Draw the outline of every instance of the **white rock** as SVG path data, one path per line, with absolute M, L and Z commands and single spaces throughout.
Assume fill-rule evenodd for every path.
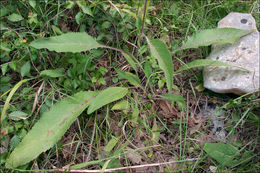
M 218 28 L 235 28 L 249 30 L 254 29 L 255 31 L 250 34 L 243 37 L 238 40 L 235 44 L 213 45 L 211 54 L 207 57 L 208 59 L 221 61 L 229 64 L 242 67 L 246 69 L 250 70 L 250 73 L 234 67 L 204 67 L 204 87 L 218 93 L 233 93 L 239 95 L 255 91 L 259 89 L 259 37 L 259 32 L 257 31 L 255 19 L 253 18 L 251 14 L 239 13 L 231 13 L 224 17 L 218 24 Z

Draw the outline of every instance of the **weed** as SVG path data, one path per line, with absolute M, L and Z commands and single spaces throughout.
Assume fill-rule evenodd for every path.
M 0 19 L 1 47 L 1 70 L 0 85 L 1 99 L 1 171 L 9 171 L 19 165 L 24 165 L 16 170 L 66 171 L 64 169 L 95 169 L 101 171 L 130 169 L 147 172 L 185 172 L 216 171 L 257 172 L 259 159 L 258 137 L 259 133 L 259 100 L 256 96 L 234 98 L 228 95 L 214 94 L 198 87 L 202 84 L 200 67 L 209 65 L 222 66 L 227 64 L 202 60 L 209 52 L 209 46 L 213 42 L 203 42 L 203 33 L 219 33 L 228 42 L 233 42 L 237 39 L 226 37 L 242 31 L 229 30 L 224 32 L 214 29 L 218 21 L 232 11 L 247 12 L 257 16 L 256 1 L 194 1 L 190 2 L 176 1 L 152 1 L 148 0 L 134 1 L 121 0 L 117 1 L 38 1 L 31 0 L 27 1 L 1 1 Z M 223 105 L 228 113 L 225 120 L 227 132 L 227 143 L 220 143 L 212 138 L 209 121 L 197 118 L 199 107 L 206 102 Z M 200 30 L 204 30 L 198 40 L 188 36 Z M 187 39 L 186 45 L 181 43 Z M 29 152 L 24 152 L 27 146 Z M 182 72 L 187 69 L 190 73 Z M 239 37 L 248 33 L 241 33 Z M 42 39 L 47 36 L 51 39 Z

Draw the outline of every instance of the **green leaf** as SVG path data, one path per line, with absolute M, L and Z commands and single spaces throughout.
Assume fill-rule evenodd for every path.
M 72 53 L 78 52 L 87 51 L 91 49 L 96 49 L 94 48 L 102 47 L 102 45 L 96 42 L 92 37 L 85 33 L 76 33 L 70 32 L 72 33 L 61 34 L 63 35 L 46 38 L 42 38 L 34 41 L 29 45 L 37 49 L 47 48 L 47 49 L 51 51 L 62 52 L 74 52 Z
M 83 13 L 82 12 L 78 12 L 75 17 L 77 25 L 78 24 L 79 25 L 83 17 Z
M 129 109 L 130 104 L 129 103 L 127 100 L 123 100 L 119 102 L 113 105 L 114 106 L 110 109 L 113 110 L 124 110 Z
M 122 54 L 130 65 L 131 65 L 133 69 L 137 72 L 137 68 L 135 63 L 132 57 L 131 57 L 127 54 L 126 53 L 122 53 Z M 132 55 L 131 54 L 131 56 L 132 56 Z
M 36 0 L 29 0 L 29 2 L 30 6 L 32 6 L 35 10 L 36 4 Z
M 12 152 L 16 146 L 20 143 L 20 137 L 17 135 L 16 135 L 12 137 L 10 141 L 10 148 Z
M 93 98 L 96 94 L 96 92 L 89 91 L 87 92 L 80 92 L 71 97 L 68 97 L 55 104 L 50 110 L 42 114 L 40 120 L 36 123 L 28 134 L 23 138 L 21 142 L 14 150 L 11 154 L 6 163 L 6 168 L 15 168 L 19 166 L 23 165 L 29 162 L 34 159 L 40 154 L 51 148 L 64 134 L 77 117 L 85 110 Z
M 10 152 L 1 152 L 0 155 L 0 163 L 1 165 L 6 162 L 6 159 L 9 153 Z
M 112 138 L 104 148 L 104 151 L 109 152 L 111 152 L 113 148 L 114 148 L 118 141 L 118 139 L 116 138 Z
M 7 73 L 8 63 L 6 63 L 1 65 L 2 75 L 5 75 L 6 71 Z
M 208 29 L 200 31 L 192 36 L 188 38 L 187 42 L 183 44 L 181 48 L 179 49 L 197 48 L 201 46 L 208 46 L 212 44 L 222 44 L 229 43 L 233 44 L 234 43 L 241 37 L 253 32 L 253 30 L 244 30 L 233 28 L 217 28 L 213 29 Z
M 162 97 L 164 99 L 171 101 L 184 103 L 185 101 L 185 100 L 182 96 L 173 94 L 164 94 L 159 96 Z
M 0 42 L 0 50 L 3 50 L 9 52 L 11 51 L 11 48 L 9 44 L 5 42 Z
M 92 11 L 85 5 L 81 2 L 77 1 L 76 2 L 78 5 L 82 10 L 84 14 L 87 14 L 93 17 Z
M 0 31 L 3 30 L 7 30 L 8 28 L 8 27 L 5 22 L 1 21 L 0 22 Z M 1 44 L 2 44 L 2 43 L 1 42 Z
M 65 5 L 66 10 L 67 9 L 70 9 L 74 7 L 74 5 L 75 5 L 73 1 L 67 1 Z
M 239 162 L 233 158 L 239 154 L 239 150 L 235 147 L 229 144 L 219 143 L 206 143 L 203 148 L 204 151 L 211 157 L 216 160 L 221 164 L 224 166 L 233 166 Z
M 158 143 L 160 138 L 160 134 L 158 126 L 155 118 L 154 118 L 152 130 L 152 140 L 156 145 Z
M 228 64 L 220 61 L 205 59 L 198 59 L 196 60 L 195 60 L 187 64 L 186 64 L 178 69 L 176 72 L 177 73 L 182 72 L 182 71 L 197 67 L 212 66 L 227 66 L 236 67 L 246 71 L 250 71 L 241 67 Z
M 147 79 L 149 79 L 149 78 L 152 73 L 152 70 L 151 65 L 148 61 L 144 63 L 144 72 Z
M 22 77 L 30 75 L 30 67 L 31 69 L 30 61 L 28 61 L 21 67 L 21 71 L 20 72 Z
M 102 28 L 105 29 L 109 29 L 107 28 L 111 27 L 112 24 L 110 23 L 112 22 L 106 21 L 104 23 L 103 21 Z
M 151 55 L 154 57 L 158 60 L 159 66 L 163 71 L 165 75 L 168 91 L 171 91 L 173 86 L 173 65 L 172 58 L 168 49 L 164 42 L 160 40 L 156 39 L 150 41 L 147 39 L 148 41 L 149 47 L 150 45 Z
M 6 116 L 6 112 L 9 107 L 9 103 L 12 97 L 16 91 L 23 83 L 28 81 L 29 80 L 31 79 L 25 79 L 20 81 L 19 81 L 11 90 L 6 100 L 3 108 L 1 114 L 1 123 L 2 123 Z
M 12 14 L 7 17 L 9 21 L 13 22 L 17 22 L 23 20 L 24 19 L 21 15 L 14 13 Z
M 45 71 L 41 71 L 40 75 L 42 76 L 46 76 L 54 78 L 60 77 L 65 75 L 59 70 L 43 70 Z
M 51 26 L 51 27 L 54 32 L 59 35 L 63 34 L 63 33 L 60 29 L 60 28 L 54 25 Z
M 128 91 L 128 89 L 127 88 L 119 87 L 111 87 L 102 91 L 94 98 L 89 107 L 87 113 L 90 114 L 92 113 L 103 106 L 112 102 L 120 99 L 126 95 Z
M 100 171 L 100 173 L 104 173 L 104 170 L 107 169 L 108 165 L 111 160 L 112 159 L 108 160 L 107 160 Z
M 25 118 L 29 115 L 27 113 L 20 111 L 15 111 L 11 113 L 8 115 L 9 120 L 10 119 L 15 120 L 27 119 Z
M 0 9 L 0 17 L 2 17 L 6 15 L 10 12 L 9 8 L 4 7 L 6 6 L 1 6 L 3 7 Z
M 120 79 L 126 79 L 133 85 L 137 87 L 141 87 L 141 83 L 139 78 L 135 75 L 131 73 L 122 71 L 118 69 L 115 69 L 115 70 L 118 74 Z

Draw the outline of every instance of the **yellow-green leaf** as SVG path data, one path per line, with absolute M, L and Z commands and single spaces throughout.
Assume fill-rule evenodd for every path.
M 87 34 L 85 33 L 79 32 L 81 33 L 76 33 L 70 32 L 72 33 L 61 34 L 63 35 L 46 38 L 41 38 L 32 42 L 30 45 L 31 46 L 37 49 L 47 48 L 47 49 L 51 51 L 62 52 L 79 52 L 86 51 L 100 47 L 102 47 L 102 45 L 97 42 L 97 41 Z
M 139 78 L 135 75 L 129 72 L 125 72 L 118 69 L 115 69 L 115 70 L 118 74 L 120 79 L 124 79 L 128 80 L 131 84 L 137 87 L 141 87 L 141 82 Z
M 179 50 L 184 49 L 193 48 L 197 48 L 201 46 L 208 46 L 212 44 L 222 44 L 229 43 L 233 44 L 234 43 L 241 37 L 253 32 L 253 30 L 244 30 L 233 28 L 216 28 L 214 29 L 208 29 L 200 31 L 192 36 L 188 38 L 188 39 L 182 46 Z
M 16 147 L 7 160 L 6 164 L 6 168 L 15 168 L 19 166 L 23 165 L 29 162 L 34 159 L 40 154 L 51 148 L 64 134 L 77 117 L 79 115 L 85 110 L 93 98 L 96 94 L 96 92 L 89 91 L 87 92 L 80 92 L 71 97 L 66 98 L 55 104 L 49 111 L 45 112 L 41 116 L 40 120 L 35 124 L 31 130 L 22 140 L 20 144 Z
M 165 75 L 168 91 L 171 91 L 173 87 L 173 65 L 172 58 L 168 49 L 164 42 L 160 40 L 156 39 L 150 41 L 147 39 L 148 42 L 150 47 L 151 53 L 151 55 L 157 59 L 158 61 L 159 66 L 163 71 Z
M 92 113 L 103 106 L 108 104 L 114 101 L 118 100 L 122 98 L 127 94 L 128 90 L 127 88 L 119 87 L 110 87 L 100 92 L 93 100 L 90 105 L 88 109 L 88 114 L 90 114 Z

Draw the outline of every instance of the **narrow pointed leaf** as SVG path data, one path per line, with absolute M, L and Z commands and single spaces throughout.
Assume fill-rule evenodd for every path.
M 34 159 L 43 152 L 51 148 L 63 136 L 66 131 L 75 120 L 87 107 L 96 94 L 96 92 L 89 91 L 87 92 L 82 92 L 78 93 L 71 97 L 66 98 L 57 103 L 48 111 L 43 113 L 40 119 L 33 127 L 30 132 L 26 135 L 18 146 L 14 150 L 11 154 L 6 163 L 6 168 L 15 168 L 19 166 L 23 165 L 29 162 Z
M 102 47 L 102 45 L 97 42 L 97 41 L 87 34 L 85 33 L 76 33 L 70 32 L 72 33 L 61 34 L 63 35 L 46 38 L 41 38 L 32 42 L 30 45 L 31 46 L 37 49 L 47 48 L 47 49 L 51 51 L 62 52 L 79 52 L 86 51 L 100 47 Z
M 155 40 L 148 41 L 150 48 L 152 56 L 156 58 L 158 61 L 159 66 L 163 71 L 165 75 L 168 91 L 171 91 L 173 86 L 173 65 L 172 58 L 168 49 L 164 42 L 160 40 L 156 39 L 153 39 Z
M 126 53 L 122 53 L 122 54 L 130 65 L 131 65 L 133 69 L 137 72 L 137 68 L 135 63 L 132 57 L 131 57 L 127 54 Z
M 1 113 L 1 124 L 6 117 L 6 112 L 9 107 L 9 103 L 11 100 L 11 99 L 18 88 L 24 83 L 30 80 L 31 79 L 26 79 L 22 80 L 15 85 L 11 90 L 6 100 Z M 6 94 L 1 95 L 3 96 Z
M 46 76 L 50 77 L 55 78 L 59 77 L 64 76 L 64 75 L 61 70 L 44 70 L 40 72 L 41 77 L 42 76 Z
M 141 83 L 139 78 L 135 75 L 131 73 L 122 71 L 118 69 L 115 69 L 115 70 L 118 74 L 120 79 L 124 79 L 128 80 L 131 84 L 137 87 L 141 87 Z
M 246 71 L 250 71 L 241 67 L 228 64 L 220 61 L 205 59 L 198 59 L 196 60 L 195 60 L 187 64 L 186 64 L 178 69 L 176 72 L 177 73 L 182 72 L 182 71 L 197 67 L 212 66 L 227 66 L 236 67 Z
M 213 29 L 208 29 L 200 31 L 192 36 L 188 38 L 188 39 L 182 46 L 179 50 L 191 48 L 197 48 L 201 46 L 208 46 L 212 44 L 222 44 L 229 43 L 233 44 L 234 43 L 241 37 L 253 32 L 253 30 L 244 30 L 233 28 L 217 28 Z
M 90 104 L 90 105 L 88 109 L 88 114 L 90 114 L 92 113 L 103 106 L 108 104 L 114 101 L 118 100 L 122 98 L 127 94 L 128 90 L 127 88 L 119 87 L 111 87 L 102 91 L 96 96 Z
M 185 101 L 185 100 L 182 96 L 174 94 L 164 94 L 159 96 L 162 97 L 164 99 L 171 101 L 179 102 L 184 103 Z

